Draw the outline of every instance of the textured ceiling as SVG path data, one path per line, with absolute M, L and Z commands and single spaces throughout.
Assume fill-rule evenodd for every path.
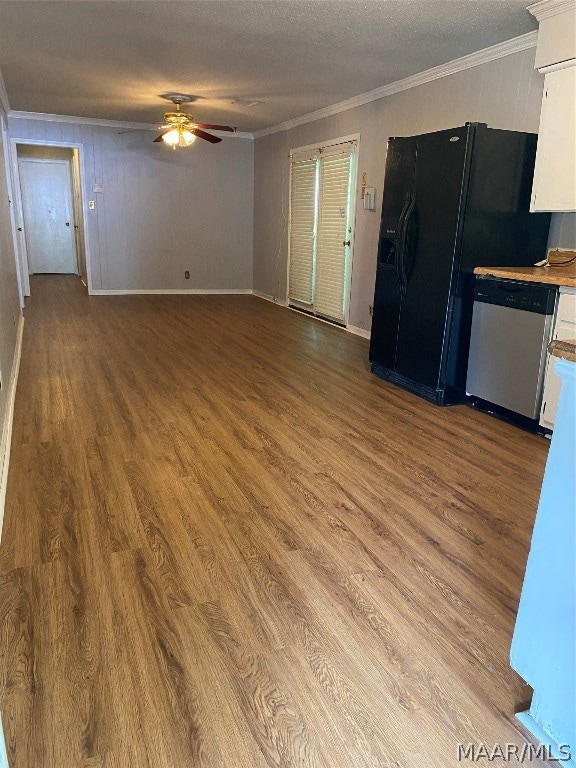
M 535 29 L 536 22 L 525 9 L 529 0 L 374 0 L 347 2 L 336 0 L 211 0 L 186 2 L 67 0 L 63 2 L 4 0 L 0 1 L 0 65 L 12 109 L 149 123 L 158 122 L 167 105 L 158 96 L 167 91 L 190 93 L 198 98 L 189 110 L 202 122 L 229 123 L 244 131 L 254 131 L 311 112 Z M 254 107 L 231 105 L 235 97 L 263 101 Z

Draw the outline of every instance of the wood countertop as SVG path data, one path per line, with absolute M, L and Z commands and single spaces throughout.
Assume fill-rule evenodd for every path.
M 480 275 L 488 275 L 496 277 L 522 281 L 527 282 L 535 282 L 559 286 L 572 287 L 576 287 L 576 263 L 565 266 L 535 267 L 476 267 L 473 274 Z
M 474 269 L 474 275 L 484 275 L 527 282 L 532 282 L 576 288 L 576 262 L 562 266 L 554 263 L 568 260 L 576 255 L 574 251 L 550 251 L 548 255 L 550 267 L 489 267 L 479 266 Z
M 548 352 L 555 357 L 570 361 L 576 363 L 576 340 L 555 340 L 549 344 Z

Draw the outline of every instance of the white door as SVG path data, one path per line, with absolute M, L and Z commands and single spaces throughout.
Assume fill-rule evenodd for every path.
M 315 278 L 314 307 L 316 314 L 344 323 L 346 317 L 351 238 L 351 204 L 353 157 L 352 153 L 326 155 L 320 158 Z
M 316 149 L 294 150 L 292 154 L 291 173 L 288 296 L 290 305 L 342 324 L 346 324 L 350 286 L 350 268 L 351 256 L 355 163 L 355 142 L 346 142 Z
M 20 158 L 19 165 L 26 243 L 30 269 L 31 273 L 77 273 L 77 263 L 71 182 L 71 168 L 68 160 L 42 160 L 27 158 Z

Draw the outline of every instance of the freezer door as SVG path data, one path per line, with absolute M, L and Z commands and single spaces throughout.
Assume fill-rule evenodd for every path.
M 408 203 L 413 188 L 415 165 L 416 141 L 414 137 L 407 138 L 391 138 L 388 143 L 378 252 L 370 351 L 370 360 L 390 368 L 394 368 L 400 308 L 400 292 L 398 254 L 398 247 Z
M 443 366 L 449 335 L 460 231 L 459 225 L 463 212 L 467 171 L 474 127 L 465 126 L 451 130 L 438 132 L 417 137 L 417 154 L 414 193 L 414 207 L 406 224 L 407 234 L 405 251 L 400 270 L 403 277 L 401 288 L 403 295 L 396 353 L 396 372 L 415 382 L 435 389 L 442 388 Z

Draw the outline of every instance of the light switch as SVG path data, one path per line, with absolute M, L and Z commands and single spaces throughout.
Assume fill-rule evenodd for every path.
M 94 210 L 95 208 L 95 202 L 94 200 L 90 200 L 88 203 L 88 206 L 90 210 Z
M 371 187 L 366 187 L 364 191 L 363 206 L 364 210 L 373 211 L 375 210 L 375 188 Z

